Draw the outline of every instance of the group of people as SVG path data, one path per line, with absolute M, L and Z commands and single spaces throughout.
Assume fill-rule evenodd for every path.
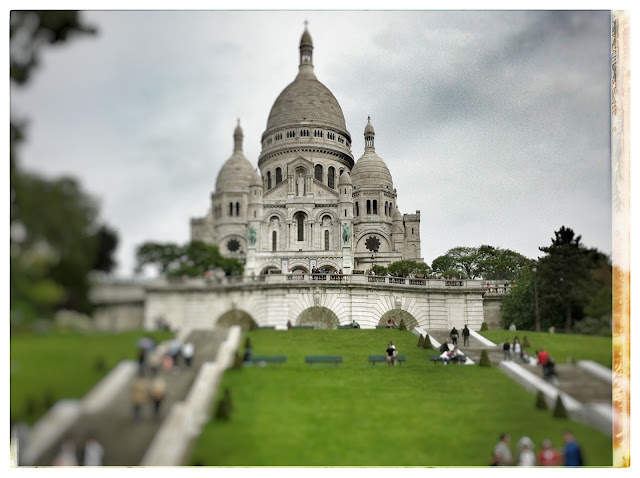
M 543 439 L 541 450 L 536 454 L 534 450 L 535 445 L 529 436 L 523 436 L 518 443 L 518 452 L 514 460 L 510 447 L 511 437 L 508 433 L 503 433 L 500 437 L 500 441 L 494 446 L 491 462 L 491 466 L 509 466 L 513 465 L 522 466 L 584 466 L 584 461 L 581 449 L 572 433 L 568 430 L 563 433 L 563 438 L 565 445 L 561 452 L 554 448 L 550 439 Z
M 313 267 L 311 271 L 312 274 L 335 274 L 335 271 L 330 271 L 326 269 Z M 342 269 L 339 269 L 338 273 L 337 271 L 337 274 L 342 275 L 343 273 Z
M 133 408 L 133 422 L 136 423 L 140 422 L 145 407 L 151 403 L 152 414 L 155 419 L 159 418 L 161 404 L 165 397 L 167 389 L 167 382 L 154 366 L 151 370 L 151 376 L 147 378 L 143 372 L 140 372 L 133 382 L 131 390 L 131 396 Z
M 442 361 L 444 365 L 447 365 L 450 361 L 454 360 L 465 363 L 466 357 L 464 353 L 455 345 L 450 346 L 452 340 L 448 339 L 444 339 L 446 340 L 441 344 L 439 348 L 439 352 L 441 353 L 439 357 Z
M 76 466 L 80 465 L 89 466 L 102 466 L 103 463 L 104 449 L 100 442 L 97 439 L 94 433 L 90 433 L 84 443 L 82 460 L 78 460 L 76 444 L 71 436 L 67 436 L 63 441 L 57 454 L 52 462 L 52 466 Z
M 517 336 L 513 340 L 513 344 L 510 343 L 508 337 L 503 344 L 504 360 L 511 360 L 516 359 L 523 363 L 529 363 L 529 356 L 522 346 Z
M 464 328 L 462 330 L 463 342 L 463 346 L 469 346 L 469 342 L 470 330 L 469 330 L 467 325 L 465 324 Z M 458 330 L 454 327 L 453 327 L 450 333 L 450 338 L 453 345 L 453 346 L 457 346 L 457 341 L 459 337 L 459 335 Z

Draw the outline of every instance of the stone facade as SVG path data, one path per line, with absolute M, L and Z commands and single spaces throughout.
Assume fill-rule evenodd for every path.
M 313 323 L 316 327 L 331 328 L 356 320 L 362 328 L 374 328 L 392 318 L 398 323 L 403 319 L 408 328 L 441 329 L 462 328 L 465 324 L 478 331 L 484 319 L 484 295 L 486 291 L 481 281 L 458 281 L 403 279 L 358 275 L 350 276 L 348 280 L 338 275 L 320 275 L 300 276 L 275 274 L 258 281 L 247 277 L 231 283 L 205 279 L 159 280 L 147 286 L 144 324 L 146 328 L 153 328 L 158 318 L 162 318 L 172 328 L 211 328 L 219 324 L 231 325 L 244 315 L 260 326 L 284 327 L 288 321 L 298 325 Z
M 405 258 L 422 261 L 420 243 L 420 212 L 402 215 L 397 207 L 398 196 L 388 167 L 375 151 L 375 131 L 369 119 L 364 129 L 365 151 L 355 163 L 351 150 L 351 135 L 347 129 L 342 109 L 331 91 L 316 78 L 313 67 L 313 42 L 306 28 L 300 42 L 300 59 L 298 75 L 280 94 L 272 107 L 262 139 L 262 150 L 258 161 L 259 173 L 243 153 L 243 132 L 239 124 L 234 133 L 234 152 L 220 170 L 207 215 L 191 219 L 191 238 L 219 246 L 222 254 L 244 261 L 246 275 L 258 275 L 273 272 L 309 273 L 316 269 L 351 274 L 354 270 L 367 271 L 373 264 L 386 265 Z

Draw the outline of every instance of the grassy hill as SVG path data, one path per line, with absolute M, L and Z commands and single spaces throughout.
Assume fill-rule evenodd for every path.
M 535 397 L 495 368 L 434 364 L 428 361 L 429 350 L 419 349 L 414 335 L 406 331 L 384 329 L 372 330 L 301 330 L 284 331 L 260 330 L 249 332 L 255 354 L 284 354 L 289 358 L 286 364 L 228 370 L 225 374 L 219 391 L 230 388 L 234 409 L 229 422 L 209 422 L 194 448 L 190 464 L 214 466 L 486 466 L 501 432 L 512 434 L 514 456 L 516 443 L 522 435 L 530 435 L 539 450 L 543 438 L 550 438 L 556 447 L 562 447 L 561 434 L 567 427 L 575 433 L 589 465 L 608 466 L 612 463 L 612 439 L 575 422 L 551 418 L 551 412 L 534 409 Z M 389 339 L 395 343 L 400 353 L 407 354 L 408 362 L 395 368 L 382 364 L 372 365 L 367 362 L 368 354 L 383 354 Z M 343 355 L 344 361 L 341 366 L 304 363 L 304 355 Z M 568 335 L 565 345 L 572 339 Z

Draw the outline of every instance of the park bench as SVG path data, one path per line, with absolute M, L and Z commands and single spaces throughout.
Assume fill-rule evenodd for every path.
M 376 362 L 386 362 L 386 355 L 369 355 L 369 359 L 368 359 L 374 366 Z M 407 359 L 406 360 L 406 355 L 402 354 L 398 354 L 395 358 L 399 363 L 405 362 Z
M 350 325 L 338 325 L 337 328 L 340 329 L 349 329 L 354 328 Z
M 275 329 L 275 326 L 271 325 L 273 326 L 259 326 L 258 328 L 259 330 L 268 329 Z
M 457 363 L 465 363 L 467 359 L 466 355 L 462 355 L 451 359 L 450 362 Z M 429 360 L 435 363 L 439 362 L 443 362 L 439 355 L 430 355 Z
M 334 362 L 337 367 L 342 361 L 342 356 L 305 356 L 305 362 L 309 364 L 316 363 L 330 362 Z
M 312 325 L 294 325 L 296 326 L 292 326 L 291 329 L 313 329 L 316 327 Z
M 266 363 L 282 363 L 286 362 L 287 358 L 285 355 L 252 355 L 250 359 L 245 362 L 250 363 L 254 364 L 263 362 Z
M 376 329 L 385 329 L 390 328 L 386 325 L 378 325 L 377 324 Z M 391 328 L 395 329 L 399 329 L 399 327 L 400 326 L 396 325 Z

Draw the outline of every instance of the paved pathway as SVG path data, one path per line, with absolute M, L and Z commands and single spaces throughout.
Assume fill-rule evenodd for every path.
M 195 355 L 191 368 L 186 368 L 182 362 L 178 373 L 163 373 L 167 383 L 167 394 L 162 404 L 160 416 L 157 420 L 153 418 L 150 404 L 143 412 L 143 419 L 137 423 L 132 422 L 131 386 L 132 381 L 127 384 L 117 398 L 104 410 L 98 413 L 83 415 L 69 432 L 76 442 L 80 456 L 85 437 L 92 431 L 105 449 L 105 454 L 103 464 L 109 466 L 138 466 L 147 449 L 173 404 L 185 399 L 201 365 L 205 362 L 214 360 L 219 347 L 229 333 L 227 329 L 191 331 L 187 340 L 195 344 Z M 37 465 L 46 466 L 51 464 L 60 445 L 56 443 L 40 459 Z

